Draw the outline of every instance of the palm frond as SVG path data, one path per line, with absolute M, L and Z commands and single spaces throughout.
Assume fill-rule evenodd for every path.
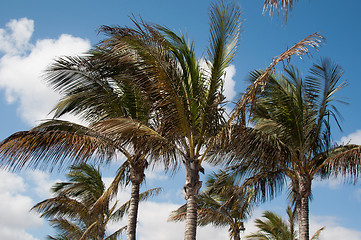
M 109 186 L 97 200 L 90 209 L 90 213 L 94 211 L 108 202 L 118 193 L 119 187 L 120 186 L 125 187 L 129 182 L 129 161 L 125 161 L 120 168 L 117 169 L 116 175 L 113 180 Z
M 311 240 L 319 240 L 319 239 L 321 232 L 326 228 L 324 227 L 323 227 L 318 230 L 316 232 L 310 239 Z
M 346 145 L 340 146 L 335 148 L 331 150 L 329 155 L 324 162 L 323 166 L 325 166 L 327 172 L 331 175 L 336 175 L 340 174 L 344 176 L 349 177 L 355 181 L 357 180 L 360 175 L 361 171 L 361 146 L 357 145 Z
M 125 231 L 126 231 L 127 227 L 128 226 L 125 226 L 121 228 L 116 231 L 104 239 L 105 240 L 117 240 L 120 235 Z
M 285 20 L 287 20 L 288 17 L 291 12 L 292 12 L 294 4 L 299 0 L 264 0 L 264 5 L 263 12 L 269 11 L 270 15 L 272 15 L 277 8 L 278 13 L 278 15 L 281 11 Z
M 175 156 L 178 154 L 183 153 L 172 140 L 164 136 L 154 129 L 140 122 L 135 119 L 127 118 L 114 118 L 98 122 L 92 125 L 92 129 L 111 138 L 115 143 L 120 143 L 124 145 L 129 145 L 133 147 L 133 149 L 141 150 L 145 154 L 151 154 L 157 157 L 161 160 L 166 158 L 165 165 L 168 166 L 176 166 Z
M 82 235 L 84 231 L 84 229 L 83 228 L 68 220 L 60 217 L 61 218 L 56 218 L 52 220 L 50 220 L 50 225 L 56 229 L 58 233 L 56 237 L 53 237 L 49 236 L 50 239 L 64 239 L 68 240 L 75 239 L 79 239 Z
M 253 233 L 247 236 L 246 235 L 246 239 L 257 240 L 263 240 L 261 239 L 269 240 L 273 239 L 284 240 L 297 240 L 297 235 L 294 229 L 284 221 L 281 217 L 274 213 L 269 211 L 265 211 L 262 216 L 266 220 L 258 219 L 255 220 L 256 227 L 259 229 L 257 233 Z M 290 213 L 288 221 L 293 222 L 295 215 Z M 289 212 L 289 208 L 287 211 Z
M 80 236 L 79 240 L 86 240 L 91 233 L 92 235 L 92 233 L 96 228 L 98 224 L 98 222 L 96 221 L 90 225 L 83 233 L 81 237 Z
M 96 156 L 97 161 L 102 162 L 107 162 L 111 160 L 118 148 L 109 140 L 96 134 L 94 131 L 84 131 L 85 128 L 63 122 L 63 124 L 58 124 L 61 122 L 57 121 L 53 124 L 40 126 L 34 130 L 18 132 L 8 137 L 0 143 L 0 154 L 1 158 L 0 165 L 14 170 L 26 167 L 35 168 L 50 168 L 52 171 L 56 166 L 61 167 L 70 163 L 75 164 L 87 161 Z M 79 129 L 79 133 L 73 129 Z

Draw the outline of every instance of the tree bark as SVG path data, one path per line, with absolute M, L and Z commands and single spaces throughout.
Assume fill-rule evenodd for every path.
M 238 230 L 236 231 L 235 232 L 233 238 L 235 240 L 240 240 L 240 231 Z
M 298 210 L 299 236 L 299 240 L 309 240 L 309 199 L 311 192 L 311 180 L 309 176 L 305 174 L 299 176 L 299 187 L 297 197 Z
M 309 200 L 308 196 L 306 197 L 302 196 L 304 197 L 301 197 L 299 209 L 298 213 L 299 223 L 299 239 L 302 240 L 309 240 Z
M 186 183 L 184 186 L 183 191 L 184 197 L 187 201 L 186 223 L 185 228 L 185 235 L 184 240 L 196 240 L 197 220 L 197 199 L 202 183 L 199 179 L 199 172 L 201 168 L 199 161 L 195 160 L 190 160 L 185 162 L 186 172 Z
M 99 225 L 98 232 L 97 240 L 103 240 L 105 236 L 105 226 L 102 224 L 100 227 Z M 104 220 L 103 221 L 104 223 Z
M 132 183 L 132 187 L 131 194 L 129 210 L 128 215 L 127 234 L 127 240 L 135 240 L 136 238 L 136 230 L 137 220 L 139 201 L 139 192 L 140 184 L 138 183 Z
M 135 155 L 130 163 L 130 180 L 132 184 L 131 195 L 130 200 L 130 204 L 128 212 L 127 236 L 127 240 L 135 240 L 136 238 L 136 231 L 137 221 L 139 202 L 140 189 L 140 185 L 143 181 L 145 177 L 145 176 L 144 172 L 147 165 L 147 162 L 143 159 L 138 157 L 140 156 L 136 155 Z

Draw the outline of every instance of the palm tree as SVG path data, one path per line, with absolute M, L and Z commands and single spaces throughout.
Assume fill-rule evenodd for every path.
M 259 229 L 257 233 L 253 233 L 245 237 L 246 239 L 255 240 L 296 240 L 298 239 L 297 235 L 297 231 L 295 230 L 296 212 L 292 210 L 289 206 L 287 209 L 288 222 L 285 222 L 281 217 L 274 213 L 269 211 L 265 211 L 262 216 L 266 220 L 256 219 L 255 221 L 256 227 Z M 312 237 L 311 240 L 315 240 L 319 239 L 319 236 L 324 227 L 316 232 Z
M 150 118 L 149 104 L 137 90 L 121 81 L 117 81 L 118 73 L 122 70 L 116 65 L 108 65 L 106 59 L 102 59 L 105 50 L 95 49 L 88 56 L 80 57 L 66 57 L 58 59 L 47 71 L 47 81 L 64 95 L 54 109 L 54 120 L 49 120 L 28 131 L 15 133 L 1 143 L 2 155 L 14 160 L 7 165 L 14 168 L 31 167 L 38 167 L 49 166 L 52 170 L 57 164 L 61 166 L 67 161 L 73 163 L 87 162 L 90 158 L 95 157 L 99 162 L 110 161 L 120 153 L 125 156 L 126 160 L 118 170 L 118 174 L 111 186 L 99 200 L 107 202 L 118 189 L 119 184 L 132 182 L 131 202 L 128 216 L 127 239 L 135 239 L 139 200 L 139 190 L 145 176 L 144 172 L 148 165 L 147 158 L 151 148 L 147 148 L 145 143 L 149 138 L 140 136 L 124 141 L 117 133 L 115 129 L 118 125 L 124 128 L 127 124 L 137 126 L 142 123 L 143 128 L 151 132 L 156 123 L 155 119 Z M 75 123 L 64 121 L 57 119 L 68 113 L 75 115 L 86 121 L 92 123 L 87 126 L 80 125 Z M 113 132 L 101 132 L 101 126 L 112 126 Z
M 354 145 L 347 145 L 333 146 L 331 140 L 331 120 L 334 119 L 339 125 L 337 108 L 333 104 L 336 100 L 335 93 L 343 87 L 345 83 L 338 84 L 343 73 L 340 67 L 326 59 L 310 68 L 311 75 L 304 80 L 296 69 L 291 67 L 283 74 L 269 76 L 268 83 L 258 95 L 251 117 L 255 128 L 247 128 L 234 126 L 233 132 L 230 136 L 226 152 L 219 152 L 218 156 L 229 157 L 226 161 L 235 172 L 246 178 L 244 185 L 253 187 L 258 196 L 267 198 L 271 197 L 280 190 L 287 183 L 285 178 L 289 178 L 290 195 L 295 202 L 298 210 L 300 240 L 309 240 L 309 202 L 311 195 L 311 183 L 316 176 L 325 177 L 340 174 L 347 175 L 357 178 L 360 171 L 360 146 Z M 251 76 L 255 79 L 262 73 L 256 72 Z
M 113 201 L 115 194 L 110 198 L 95 206 L 95 204 L 102 196 L 106 190 L 101 174 L 98 169 L 90 165 L 84 164 L 70 167 L 70 172 L 67 174 L 68 182 L 58 182 L 51 188 L 55 196 L 45 200 L 35 205 L 31 210 L 41 213 L 41 217 L 49 219 L 51 225 L 56 229 L 58 233 L 56 237 L 49 236 L 49 239 L 59 239 L 80 240 L 84 239 L 105 240 L 115 240 L 127 227 L 120 228 L 112 234 L 107 234 L 106 230 L 109 223 L 119 221 L 129 209 L 129 201 L 118 208 L 118 201 Z M 142 194 L 143 199 L 159 192 L 159 189 L 152 189 Z
M 250 216 L 252 208 L 254 204 L 253 199 L 254 194 L 253 191 L 249 190 L 245 192 L 240 190 L 240 188 L 235 181 L 236 180 L 234 175 L 225 175 L 225 173 L 221 171 L 220 173 L 215 173 L 210 176 L 206 184 L 207 188 L 199 196 L 197 200 L 198 208 L 198 226 L 204 226 L 210 224 L 217 226 L 229 226 L 230 239 L 240 240 L 240 231 L 244 231 L 244 221 Z M 187 205 L 184 205 L 172 212 L 169 221 L 184 221 L 185 219 Z

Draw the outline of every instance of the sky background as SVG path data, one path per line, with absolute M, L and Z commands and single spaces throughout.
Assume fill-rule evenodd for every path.
M 104 38 L 96 32 L 101 25 L 133 26 L 129 16 L 141 16 L 145 21 L 164 25 L 174 30 L 186 34 L 194 43 L 200 60 L 204 54 L 208 43 L 208 14 L 211 1 L 201 0 L 196 1 L 152 0 L 106 0 L 102 1 L 86 0 L 69 1 L 19 0 L 1 0 L 0 5 L 0 140 L 15 132 L 28 129 L 37 124 L 39 120 L 49 118 L 48 113 L 60 97 L 44 84 L 41 76 L 46 66 L 50 64 L 55 57 L 66 55 L 74 55 L 83 53 Z M 360 105 L 361 99 L 359 74 L 361 62 L 361 16 L 359 12 L 361 1 L 357 0 L 340 1 L 332 0 L 301 0 L 296 3 L 295 8 L 286 24 L 275 16 L 271 17 L 267 14 L 262 14 L 263 0 L 237 0 L 243 12 L 243 29 L 236 57 L 228 71 L 225 87 L 227 99 L 234 102 L 246 86 L 247 75 L 251 70 L 267 68 L 272 59 L 300 40 L 315 32 L 320 32 L 326 39 L 326 44 L 317 51 L 311 50 L 312 58 L 305 57 L 302 61 L 294 57 L 291 63 L 300 67 L 305 75 L 309 66 L 323 57 L 329 57 L 343 68 L 345 73 L 343 77 L 349 85 L 337 95 L 350 104 L 338 106 L 344 118 L 342 122 L 343 132 L 333 127 L 333 138 L 335 142 L 349 142 L 361 144 Z M 36 203 L 50 196 L 49 190 L 52 184 L 63 179 L 65 173 L 22 170 L 14 173 L 0 171 L 0 240 L 43 240 L 51 231 L 46 222 L 34 214 L 29 213 L 29 209 Z M 327 226 L 321 235 L 322 240 L 334 240 L 338 239 L 361 240 L 361 224 L 359 218 L 361 211 L 361 184 L 347 185 L 340 179 L 332 179 L 325 181 L 313 181 L 313 199 L 310 205 L 311 234 L 321 227 Z M 185 202 L 182 196 L 181 190 L 184 183 L 184 172 L 181 168 L 176 175 L 170 176 L 158 169 L 148 173 L 144 189 L 161 186 L 164 188 L 162 194 L 147 202 L 141 204 L 138 229 L 138 240 L 183 239 L 184 224 L 166 222 L 169 212 Z M 246 233 L 254 231 L 253 220 L 261 216 L 263 210 L 272 210 L 284 216 L 287 205 L 286 193 L 254 210 L 254 216 L 246 224 Z M 198 229 L 198 239 L 218 240 L 228 238 L 227 228 L 214 229 L 210 226 Z M 116 162 L 103 169 L 106 181 L 110 182 L 111 176 L 120 163 Z M 120 202 L 127 201 L 129 190 L 119 193 Z M 206 167 L 206 173 L 210 172 L 212 168 Z

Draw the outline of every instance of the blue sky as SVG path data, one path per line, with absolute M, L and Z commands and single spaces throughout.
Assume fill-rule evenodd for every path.
M 39 120 L 47 118 L 47 114 L 59 97 L 44 85 L 41 76 L 42 72 L 55 56 L 81 54 L 104 37 L 97 34 L 98 26 L 105 25 L 132 26 L 129 15 L 140 16 L 146 21 L 165 25 L 174 30 L 186 34 L 195 44 L 197 54 L 201 60 L 208 43 L 208 11 L 211 1 L 201 0 L 196 1 L 150 0 L 113 0 L 101 1 L 87 0 L 69 1 L 19 0 L 7 1 L 0 1 L 0 106 L 1 110 L 0 127 L 0 140 L 17 131 L 27 130 Z M 273 58 L 305 37 L 315 32 L 320 32 L 326 39 L 326 44 L 317 51 L 311 50 L 313 58 L 293 59 L 291 63 L 300 67 L 307 75 L 307 68 L 321 57 L 330 57 L 345 70 L 344 79 L 350 84 L 337 95 L 346 100 L 350 105 L 338 105 L 344 118 L 342 122 L 343 132 L 334 127 L 333 135 L 334 141 L 350 141 L 361 144 L 360 105 L 361 101 L 359 71 L 361 60 L 361 16 L 359 12 L 361 2 L 357 0 L 348 0 L 346 5 L 342 1 L 330 0 L 299 0 L 286 25 L 278 16 L 261 15 L 263 0 L 238 0 L 243 12 L 243 30 L 235 60 L 230 68 L 226 85 L 228 100 L 236 100 L 236 94 L 243 91 L 249 70 L 266 68 Z M 35 203 L 49 196 L 47 189 L 56 181 L 63 178 L 63 173 L 51 173 L 22 171 L 15 173 L 0 172 L 0 238 L 6 240 L 23 239 L 27 240 L 42 239 L 50 230 L 46 223 L 36 216 L 28 213 L 28 209 Z M 311 233 L 326 224 L 326 229 L 320 239 L 340 239 L 361 240 L 361 225 L 359 219 L 361 212 L 361 185 L 344 185 L 340 179 L 313 183 L 313 200 L 310 206 L 311 222 Z M 183 239 L 183 224 L 166 223 L 167 213 L 185 202 L 181 195 L 181 189 L 184 183 L 184 174 L 182 170 L 173 177 L 165 175 L 160 171 L 149 173 L 146 187 L 164 186 L 162 195 L 142 205 L 139 223 L 139 239 Z M 283 215 L 287 205 L 287 201 L 284 194 L 273 201 L 260 206 L 255 212 L 255 217 L 259 217 L 263 210 L 271 210 Z M 199 239 L 227 239 L 227 229 L 215 229 L 208 227 L 199 230 Z M 115 163 L 106 169 L 106 177 L 111 177 L 111 171 L 119 165 Z M 250 221 L 246 226 L 247 231 L 255 230 Z M 127 192 L 119 194 L 121 200 L 127 199 Z

